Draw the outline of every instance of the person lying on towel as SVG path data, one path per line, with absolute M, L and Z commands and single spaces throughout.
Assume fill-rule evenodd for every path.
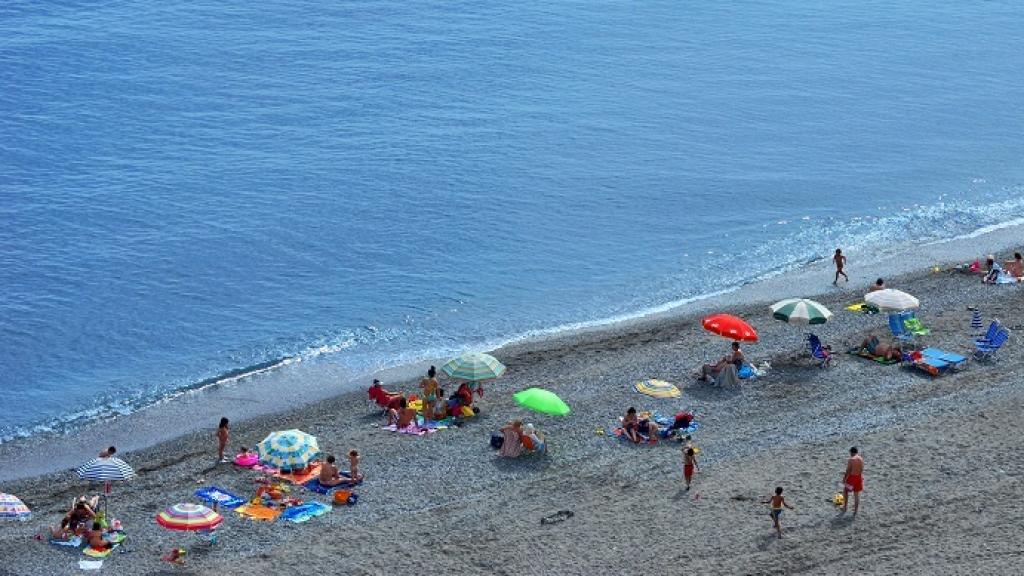
M 878 337 L 872 335 L 862 341 L 859 349 L 862 353 L 866 353 L 874 357 L 889 360 L 902 360 L 903 356 L 902 350 L 897 346 L 887 344 L 880 341 Z

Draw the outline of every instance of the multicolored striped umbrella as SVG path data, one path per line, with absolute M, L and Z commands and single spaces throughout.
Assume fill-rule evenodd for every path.
M 649 379 L 635 383 L 633 388 L 636 392 L 659 398 L 676 398 L 681 396 L 680 390 L 674 385 L 666 381 L 657 379 Z
M 18 520 L 23 521 L 27 520 L 31 517 L 31 513 L 27 506 L 16 496 L 9 494 L 0 492 L 0 519 L 5 520 Z
M 167 529 L 181 531 L 213 530 L 223 522 L 223 517 L 213 510 L 203 505 L 187 503 L 180 503 L 167 508 L 156 516 L 157 523 Z
M 311 461 L 320 458 L 321 454 L 316 437 L 296 429 L 273 432 L 257 445 L 257 449 L 261 463 L 272 466 L 286 472 L 294 470 L 300 470 L 308 466 Z
M 135 473 L 132 467 L 119 458 L 113 457 L 108 457 L 104 458 L 96 458 L 87 462 L 75 469 L 80 479 L 87 480 L 102 481 L 106 482 L 115 481 L 124 481 L 129 480 L 135 477 Z
M 816 301 L 802 298 L 795 298 L 782 300 L 770 306 L 769 309 L 775 319 L 788 323 L 817 325 L 826 323 L 833 316 L 832 312 Z
M 498 378 L 506 371 L 506 367 L 491 355 L 483 353 L 467 353 L 451 360 L 442 366 L 442 370 L 453 378 L 470 381 L 480 381 Z

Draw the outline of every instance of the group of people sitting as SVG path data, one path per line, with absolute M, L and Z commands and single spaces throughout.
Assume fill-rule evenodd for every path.
M 733 366 L 737 372 L 742 368 L 746 360 L 739 343 L 734 341 L 731 345 L 731 351 L 717 362 L 713 364 L 704 364 L 694 376 L 699 380 L 705 382 L 712 378 L 717 379 L 729 366 Z
M 96 510 L 100 496 L 95 496 L 91 499 L 81 496 L 73 502 L 71 507 L 62 519 L 60 524 L 50 529 L 52 539 L 56 541 L 68 541 L 81 536 L 89 546 L 97 550 L 105 550 L 111 548 L 115 545 L 104 538 L 104 530 Z
M 514 458 L 526 453 L 546 453 L 547 445 L 544 435 L 531 424 L 525 424 L 519 419 L 510 422 L 500 429 L 502 439 L 499 449 L 500 456 L 508 458 Z
M 426 377 L 419 383 L 423 394 L 420 399 L 422 406 L 421 410 L 425 421 L 432 421 L 442 420 L 449 417 L 458 418 L 462 416 L 465 408 L 476 410 L 472 405 L 474 392 L 480 397 L 484 393 L 481 385 L 471 382 L 462 382 L 451 396 L 447 396 L 437 381 L 435 367 L 431 365 Z M 409 406 L 410 400 L 403 394 L 386 390 L 380 381 L 375 379 L 368 391 L 369 398 L 385 410 L 388 425 L 395 425 L 400 430 L 416 425 L 416 411 Z
M 1001 265 L 996 261 L 994 255 L 987 255 L 984 274 L 982 281 L 990 284 L 1019 282 L 1024 274 L 1024 258 L 1019 252 L 1015 252 L 1013 261 L 1008 261 Z
M 647 442 L 656 442 L 658 438 L 670 438 L 689 428 L 694 418 L 693 413 L 685 410 L 676 413 L 671 423 L 663 429 L 649 417 L 640 417 L 635 407 L 629 407 L 621 421 L 624 437 L 634 443 Z

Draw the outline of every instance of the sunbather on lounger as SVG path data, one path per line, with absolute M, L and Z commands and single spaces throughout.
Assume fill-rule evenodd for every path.
M 860 346 L 860 350 L 869 354 L 875 357 L 880 357 L 889 360 L 902 360 L 902 350 L 898 347 L 881 342 L 876 336 L 872 335 L 865 339 Z

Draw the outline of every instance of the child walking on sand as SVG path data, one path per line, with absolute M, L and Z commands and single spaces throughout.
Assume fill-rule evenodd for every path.
M 689 446 L 684 446 L 683 450 L 684 462 L 683 468 L 684 472 L 684 477 L 687 491 L 690 491 L 692 478 L 695 471 L 698 467 L 695 450 Z
M 794 508 L 787 503 L 782 495 L 784 489 L 780 486 L 775 488 L 775 495 L 768 500 L 761 502 L 764 504 L 770 504 L 771 508 L 770 514 L 779 539 L 782 539 L 781 517 L 784 507 L 794 511 Z
M 229 440 L 229 419 L 225 417 L 222 417 L 217 431 L 218 445 L 218 458 L 219 462 L 228 462 L 228 460 L 225 456 L 224 452 Z
M 846 258 L 842 253 L 841 249 L 837 248 L 832 259 L 835 265 L 836 269 L 833 285 L 837 285 L 838 279 L 841 274 L 847 283 L 850 281 L 847 275 L 844 271 L 844 267 L 846 263 Z

